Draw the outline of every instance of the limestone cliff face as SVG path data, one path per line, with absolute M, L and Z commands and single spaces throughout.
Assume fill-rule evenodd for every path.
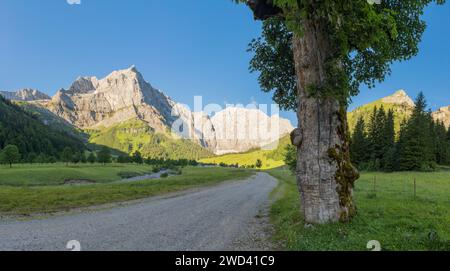
M 15 92 L 1 91 L 0 90 L 0 94 L 4 97 L 9 100 L 20 101 L 30 101 L 43 100 L 47 100 L 51 99 L 49 96 L 37 90 L 33 89 L 22 89 Z
M 103 79 L 98 79 L 94 77 L 80 77 L 67 89 L 60 89 L 51 100 L 39 101 L 39 104 L 80 129 L 104 129 L 131 120 L 141 120 L 148 124 L 155 132 L 171 133 L 174 137 L 188 139 L 204 147 L 217 154 L 244 152 L 254 148 L 259 148 L 268 144 L 291 132 L 293 128 L 288 120 L 282 119 L 276 116 L 269 117 L 261 111 L 239 108 L 230 108 L 218 113 L 212 118 L 202 112 L 191 112 L 187 107 L 177 103 L 145 81 L 142 74 L 133 66 L 128 69 L 115 71 Z
M 446 106 L 448 107 L 443 107 L 441 108 L 437 111 L 433 113 L 433 118 L 436 120 L 442 121 L 447 126 L 445 127 L 450 127 L 450 106 Z
M 103 127 L 108 127 L 130 119 L 141 119 L 147 122 L 156 131 L 161 132 L 165 132 L 167 127 L 174 119 L 171 115 L 171 110 L 173 103 L 169 98 L 146 82 L 134 66 L 128 69 L 114 72 L 105 78 L 100 80 L 94 77 L 86 77 L 78 78 L 68 90 L 60 89 L 50 102 L 44 105 L 53 112 L 82 129 L 95 129 Z
M 215 154 L 237 153 L 247 151 L 251 149 L 260 148 L 267 146 L 288 134 L 294 129 L 289 121 L 276 116 L 270 117 L 260 110 L 231 107 L 219 112 L 212 118 L 212 122 L 215 129 L 216 145 Z

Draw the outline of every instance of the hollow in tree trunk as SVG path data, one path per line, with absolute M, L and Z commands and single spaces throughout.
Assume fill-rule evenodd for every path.
M 305 22 L 303 35 L 294 35 L 293 41 L 294 55 L 298 84 L 298 127 L 291 135 L 292 143 L 298 148 L 297 177 L 298 185 L 301 196 L 302 210 L 306 223 L 321 224 L 332 222 L 342 222 L 349 221 L 356 213 L 356 208 L 353 201 L 353 186 L 359 175 L 350 162 L 346 105 L 340 103 L 338 97 L 311 95 L 310 86 L 321 86 L 326 82 L 327 78 L 325 67 L 326 60 L 330 58 L 331 48 L 330 43 L 326 33 L 314 22 Z

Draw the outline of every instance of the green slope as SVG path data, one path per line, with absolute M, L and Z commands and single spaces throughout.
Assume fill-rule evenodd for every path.
M 23 158 L 27 158 L 28 154 L 33 153 L 38 154 L 42 153 L 48 155 L 58 157 L 60 152 L 66 147 L 70 147 L 74 150 L 84 150 L 84 143 L 78 138 L 64 131 L 45 125 L 34 115 L 28 112 L 24 111 L 21 107 L 6 100 L 0 96 L 0 149 L 9 144 L 17 145 Z
M 290 144 L 290 140 L 289 136 L 284 136 L 278 143 L 275 149 L 269 150 L 261 150 L 263 149 L 253 150 L 245 153 L 233 154 L 229 154 L 200 160 L 200 162 L 207 163 L 213 163 L 217 164 L 224 163 L 228 165 L 233 165 L 237 163 L 241 166 L 252 166 L 256 164 L 257 159 L 260 159 L 263 163 L 262 169 L 270 169 L 279 167 L 284 165 L 284 157 L 286 146 Z
M 76 137 L 85 142 L 87 141 L 87 135 L 83 133 L 78 129 L 64 119 L 58 116 L 49 110 L 44 107 L 34 103 L 30 102 L 26 102 L 14 101 L 14 103 L 18 105 L 25 111 L 39 119 L 39 120 L 55 130 L 63 131 L 75 137 Z
M 348 113 L 348 121 L 350 130 L 353 131 L 354 128 L 358 119 L 362 116 L 366 123 L 367 124 L 370 120 L 370 118 L 373 112 L 375 107 L 380 108 L 383 106 L 386 111 L 393 110 L 394 116 L 395 130 L 398 131 L 400 130 L 400 126 L 403 120 L 407 119 L 411 115 L 413 108 L 407 105 L 403 105 L 388 103 L 383 102 L 382 99 L 374 102 L 364 105 Z
M 146 123 L 140 120 L 129 120 L 118 125 L 103 129 L 87 131 L 90 135 L 89 143 L 97 145 L 107 146 L 116 150 L 131 154 L 137 151 L 141 152 L 142 156 L 147 158 L 182 159 L 192 159 L 196 160 L 207 157 L 212 156 L 212 153 L 191 141 L 182 139 L 176 139 L 168 135 L 160 133 L 155 133 L 153 129 Z
M 248 166 L 254 165 L 257 159 L 263 160 L 263 169 L 269 169 L 278 167 L 284 165 L 284 157 L 286 146 L 290 144 L 289 135 L 280 140 L 279 146 L 274 150 L 269 151 L 261 150 L 254 150 L 244 153 L 224 155 L 201 160 L 201 162 L 218 164 L 222 163 L 229 164 L 236 164 Z M 362 116 L 367 123 L 368 123 L 375 107 L 380 108 L 382 105 L 387 112 L 390 109 L 394 111 L 394 119 L 396 132 L 400 130 L 400 126 L 403 120 L 408 118 L 411 114 L 413 109 L 411 106 L 391 103 L 386 103 L 381 99 L 362 106 L 348 113 L 348 119 L 350 131 L 354 131 L 353 130 L 359 117 Z

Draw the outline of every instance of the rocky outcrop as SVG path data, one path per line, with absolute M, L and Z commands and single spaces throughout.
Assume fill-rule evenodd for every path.
M 414 107 L 414 102 L 408 95 L 405 90 L 398 90 L 398 91 L 393 94 L 393 95 L 386 97 L 381 100 L 384 103 L 398 105 L 404 106 L 407 107 Z
M 134 66 L 128 69 L 114 72 L 103 79 L 99 80 L 94 77 L 81 77 L 76 80 L 68 90 L 63 89 L 59 90 L 50 103 L 45 104 L 51 111 L 82 129 L 97 129 L 103 127 L 108 127 L 130 119 L 141 119 L 145 121 L 158 132 L 166 132 L 168 126 L 172 123 L 174 119 L 171 115 L 172 108 L 174 104 L 169 98 L 146 82 Z
M 262 148 L 270 145 L 282 137 L 288 134 L 294 129 L 289 121 L 276 116 L 270 117 L 260 110 L 231 107 L 217 113 L 211 120 L 215 129 L 216 145 L 215 154 L 221 154 L 245 152 L 251 149 Z
M 450 106 L 446 106 L 448 107 L 443 107 L 441 108 L 437 111 L 433 113 L 433 118 L 436 120 L 442 121 L 446 126 L 446 127 L 450 127 Z
M 20 101 L 29 101 L 46 100 L 50 100 L 51 98 L 47 95 L 37 90 L 33 89 L 22 89 L 15 92 L 1 91 L 0 90 L 0 95 L 9 100 Z
M 187 107 L 172 100 L 162 92 L 145 81 L 142 74 L 133 66 L 128 69 L 115 71 L 101 80 L 94 77 L 78 77 L 69 89 L 60 89 L 52 99 L 36 102 L 78 128 L 85 130 L 99 130 L 117 125 L 130 120 L 140 120 L 148 124 L 154 132 L 171 133 L 174 137 L 188 139 L 200 145 L 217 154 L 244 152 L 256 148 L 260 148 L 269 144 L 290 133 L 293 128 L 288 120 L 281 119 L 277 116 L 271 117 L 258 110 L 239 108 L 229 108 L 211 117 L 202 112 L 191 112 Z

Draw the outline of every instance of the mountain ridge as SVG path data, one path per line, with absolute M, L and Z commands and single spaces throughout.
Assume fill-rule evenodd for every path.
M 409 96 L 405 90 L 397 90 L 394 94 L 363 105 L 349 112 L 348 113 L 348 119 L 349 127 L 351 131 L 353 130 L 359 117 L 363 117 L 367 124 L 368 123 L 375 107 L 380 108 L 382 105 L 385 110 L 393 110 L 394 114 L 395 130 L 399 132 L 400 128 L 401 122 L 407 118 L 411 115 L 414 107 L 414 103 L 413 99 Z M 432 113 L 432 117 L 436 120 L 443 121 L 446 126 L 450 128 L 450 106 L 446 106 Z
M 289 133 L 293 128 L 289 121 L 276 116 L 269 117 L 264 112 L 247 109 L 236 109 L 239 115 L 249 115 L 253 114 L 258 121 L 257 125 L 262 125 L 261 129 L 254 126 L 246 127 L 252 125 L 250 121 L 243 123 L 245 127 L 235 124 L 243 118 L 239 117 L 225 117 L 222 122 L 218 120 L 220 116 L 226 115 L 234 109 L 225 109 L 212 117 L 201 112 L 193 112 L 181 104 L 174 101 L 160 90 L 152 87 L 134 65 L 127 69 L 114 71 L 102 79 L 95 77 L 78 77 L 68 89 L 60 89 L 52 98 L 26 101 L 43 108 L 76 127 L 83 130 L 95 130 L 99 131 L 113 127 L 132 120 L 141 120 L 149 126 L 154 133 L 171 134 L 174 138 L 183 139 L 188 139 L 216 154 L 235 153 L 260 147 Z M 244 128 L 249 131 L 263 130 L 267 126 L 271 128 L 264 132 L 260 132 L 258 136 L 254 137 L 245 136 L 241 138 L 242 133 L 238 129 Z M 267 139 L 263 137 L 270 135 L 270 129 L 277 129 L 273 134 L 274 138 Z M 240 127 L 231 133 L 231 138 L 227 127 Z M 280 126 L 270 124 L 279 122 Z
M 30 101 L 43 100 L 47 100 L 51 99 L 48 95 L 38 90 L 34 89 L 24 88 L 26 89 L 20 89 L 16 91 L 12 92 L 6 91 L 0 91 L 0 95 L 4 97 L 6 99 L 16 101 Z

